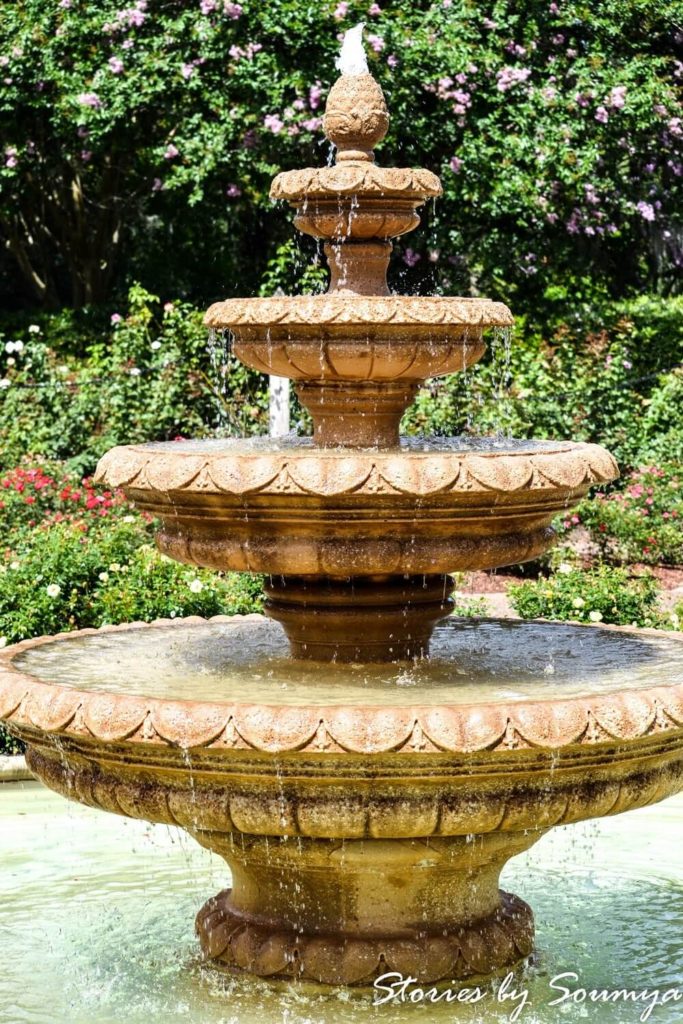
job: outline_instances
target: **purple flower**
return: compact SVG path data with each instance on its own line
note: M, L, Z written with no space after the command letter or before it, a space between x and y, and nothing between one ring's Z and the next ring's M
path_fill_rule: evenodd
M88 150L81 150L80 157L83 163L87 163L91 160L92 156L92 152Z
M609 114L607 110L604 106L598 106L598 107L595 113L595 120L601 123L607 123L609 119Z
M608 101L610 105L613 109L620 109L624 107L625 103L625 98L627 90L627 86L617 86L611 90Z
M675 117L670 119L667 126L672 135L681 136L683 133L681 117Z
M654 208L650 203L641 200L636 205L636 209L644 220L651 222L655 220L656 216Z
M243 13L243 7L238 3L225 2L224 5L224 14L233 20L237 20Z
M98 109L103 105L98 95L94 92L85 92L78 95L78 102L83 105L94 109Z
M337 20L341 20L346 17L348 11L349 3L342 0L337 6L333 13L333 17Z
M200 6L200 10L203 15L208 15L215 11L217 7L217 0L201 0Z
M163 190L164 186L162 180L159 178L154 178L152 185L152 191L155 192Z
M124 69L124 64L122 60L116 56L112 56L108 61L108 65L113 74L120 74Z
M171 142L167 147L164 153L164 158L168 160L173 159L179 155L179 150Z
M450 160L449 165L451 169L455 174L459 173L462 167L463 163L461 159L454 155Z
M181 72L182 76L185 80L189 80L194 73L195 67L190 63L183 63L181 66Z
M242 194L241 190L237 184L232 183L228 185L226 191L226 195L230 198L237 198Z
M308 100L311 110L316 110L320 105L323 92L320 81L316 81L313 85L310 86Z
M375 53L380 53L384 49L385 45L385 41L381 36L374 34L369 34L367 37L368 42L372 48Z
M387 57L387 65L393 69L397 67L400 63L398 58L393 53Z
M18 163L17 152L16 148L12 147L8 147L5 151L5 166L9 168L13 168L17 166Z
M321 128L322 124L322 117L313 117L305 120L301 122L302 127L307 131L312 133L316 132Z
M497 89L502 92L506 91L517 83L521 83L527 80L531 74L531 70L527 68L516 68L507 66L497 72Z
M407 248L403 256L403 259L407 266L412 268L420 261L421 255L410 248Z
M264 117L263 123L265 128L275 134L279 134L284 126L284 122L275 114L269 114Z

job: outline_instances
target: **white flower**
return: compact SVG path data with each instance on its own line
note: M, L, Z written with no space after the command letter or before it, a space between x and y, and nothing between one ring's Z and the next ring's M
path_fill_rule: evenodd
M0 648L5 647L7 644L7 640L6 636L0 636Z
M28 328L28 332L31 334L40 334L41 330L40 326L35 324L31 324Z
M59 584L54 583L50 584L46 587L46 591L49 597L56 598L61 592L61 588Z
M13 356L12 358L11 356L7 358L6 362L8 366L12 366L16 365L16 361Z
M134 376L138 376L141 374L141 370L137 367L133 367L130 371L130 374Z
M574 608L579 609L583 608L585 604L585 600L580 597L578 597L573 600L572 605Z
M23 349L24 345L22 341L19 340L14 342L14 350L16 353L20 353Z
M573 569L572 565L566 562L563 562L558 565L557 572L563 574L567 574L572 573Z
M19 569L20 567L20 562L17 560L13 560L10 564L9 568L15 571Z
M597 611L591 611L589 614L590 621L594 622L598 622L602 621L603 617L601 612Z
M9 388L11 384L10 380L6 378L2 378L1 380L0 378L0 388L4 389Z
M123 517L122 521L125 523L134 523L135 521L135 516L133 515L127 515Z
M191 592L196 594L200 593L203 589L203 584L201 580L195 578L190 582L189 588Z
M151 349L155 351L159 350L162 346L162 345L161 341L157 340L156 340L151 343Z
M105 582L106 583L109 579L109 573L105 571L99 573L98 578L101 582Z
M109 571L115 573L121 571L121 564L117 562L116 562L109 564Z

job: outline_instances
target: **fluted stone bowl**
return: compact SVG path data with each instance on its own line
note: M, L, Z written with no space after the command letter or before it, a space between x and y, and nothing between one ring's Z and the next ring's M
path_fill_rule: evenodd
M533 945L533 915L522 899L499 891L499 874L507 859L535 843L550 827L640 807L683 789L683 636L653 631L560 624L452 620L436 628L430 660L394 665L356 666L306 664L290 659L281 627L259 617L171 620L91 630L23 642L0 654L0 717L28 746L28 765L47 785L72 799L122 815L181 826L230 864L233 886L207 902L196 922L203 953L221 967L267 976L361 985L392 969L425 982L471 977L507 967L529 954Z

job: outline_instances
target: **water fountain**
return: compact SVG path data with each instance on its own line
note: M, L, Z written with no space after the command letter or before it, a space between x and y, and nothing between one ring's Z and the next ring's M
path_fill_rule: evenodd
M233 887L210 899L196 919L204 956L229 970L330 984L365 985L389 970L426 982L485 975L515 964L533 950L533 916L522 899L499 890L500 869L556 825L640 807L683 789L683 645L679 638L646 630L529 622L463 621L451 617L452 570L494 567L534 557L551 546L553 516L618 471L609 453L594 444L496 439L399 439L399 420L423 379L467 368L485 352L484 331L513 323L507 307L487 300L393 295L385 284L392 239L417 226L416 209L441 189L429 171L379 167L372 152L389 127L384 97L357 50L329 94L323 127L338 156L334 166L281 173L270 193L295 207L297 228L323 240L332 278L326 295L228 300L209 309L207 325L232 331L235 354L250 367L291 378L314 423L314 438L185 441L117 447L102 458L97 475L160 519L160 550L195 565L268 574L266 616L172 620L88 630L18 643L0 656L0 716L27 745L28 764L46 785L74 800L135 818L177 824L229 863Z

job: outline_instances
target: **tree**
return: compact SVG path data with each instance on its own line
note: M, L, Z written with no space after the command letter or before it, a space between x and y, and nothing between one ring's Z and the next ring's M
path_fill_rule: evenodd
M269 181L280 168L322 163L320 119L341 31L364 18L372 68L387 94L394 121L379 158L388 163L422 164L441 172L445 195L420 231L401 242L400 285L421 290L488 290L530 304L546 294L561 296L581 279L614 294L645 287L668 292L679 287L682 256L679 210L683 172L680 90L683 68L674 53L683 19L682 0L609 0L591 6L577 0L440 0L396 0L389 5L297 0L132 0L0 0L0 233L14 268L8 280L21 280L41 306L99 304L134 276L156 291L182 293L202 301L215 295L258 290L266 265L291 232L289 213L270 207ZM290 261L281 285L295 289L313 249L304 241L303 255Z

